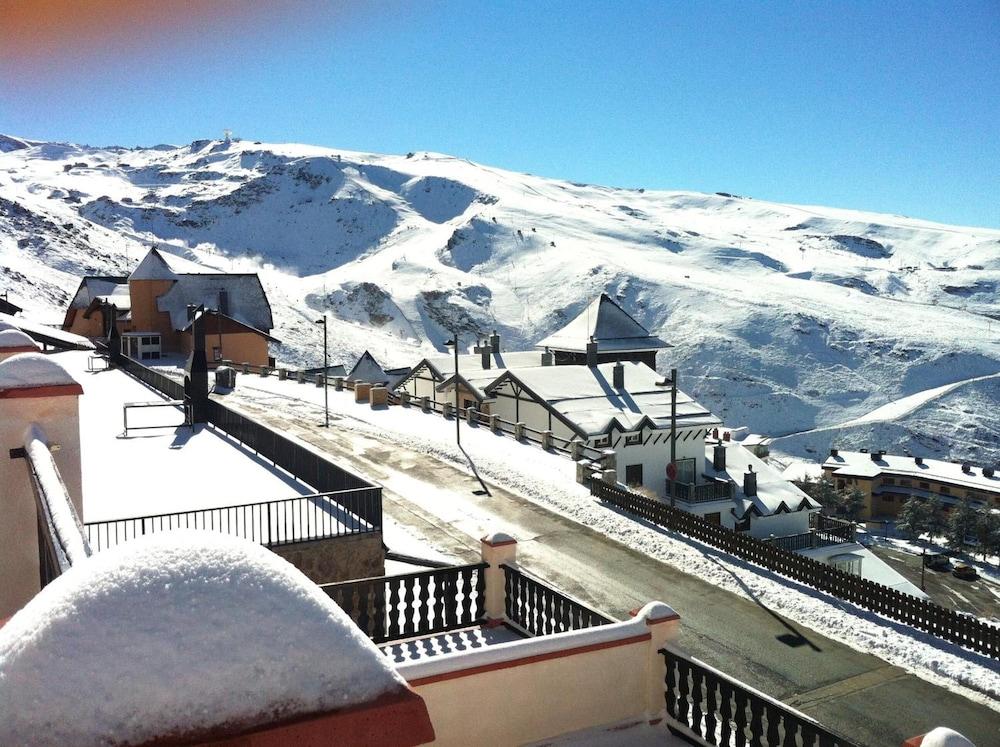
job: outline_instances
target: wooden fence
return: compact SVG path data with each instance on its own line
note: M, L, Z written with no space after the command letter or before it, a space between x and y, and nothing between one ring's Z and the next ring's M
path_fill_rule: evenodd
M595 497L662 527L713 546L733 555L873 612L987 656L1000 659L1000 628L931 602L843 571L809 557L777 547L746 534L710 523L693 514L635 493L622 486L591 480L591 492Z

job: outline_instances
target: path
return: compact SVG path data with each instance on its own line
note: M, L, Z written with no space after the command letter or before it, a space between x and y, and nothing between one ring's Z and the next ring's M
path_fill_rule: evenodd
M652 559L578 523L490 483L491 496L475 495L480 485L466 472L426 455L337 428L321 429L280 408L261 406L243 399L239 405L266 421L320 447L385 485L384 512L419 537L465 562L478 557L480 536L488 529L499 528L519 537L519 558L530 571L588 603L621 618L649 600L660 599L672 605L682 616L681 645L696 657L761 690L794 705L861 745L894 745L938 725L949 725L982 745L1000 743L1000 714L792 622L762 605L723 590ZM386 543L392 548L393 536L387 530Z

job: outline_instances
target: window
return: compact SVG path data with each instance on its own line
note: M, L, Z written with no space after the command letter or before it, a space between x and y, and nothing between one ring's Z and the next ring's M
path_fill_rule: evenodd
M463 398L462 405L463 409L475 408L476 404L475 399L469 399Z
M711 524L717 525L721 525L721 512L714 512L712 513L708 513L703 516L704 520Z
M929 483L925 482L919 482L919 488L921 489L928 490L929 488Z
M886 477L882 479L882 483L885 485L894 485L895 483L895 479L890 477Z
M610 435L603 435L605 436L600 436L595 439L594 446L598 448L606 447L610 445Z
M642 441L642 434L640 433L625 435L625 445L641 445Z
M156 360L160 359L160 352L158 351L153 351L149 354L151 358Z
M141 339L141 344L145 346L148 346L153 344L152 342L152 338L148 336L143 336Z
M147 360L151 358L151 353L147 351L143 351L141 354L141 359L143 360Z
M681 459L677 460L677 482L692 484L695 483L695 461L692 457L688 459Z
M906 487L911 487L912 485L912 481L908 479L901 479L900 484L901 486Z
M643 464L634 464L632 465L627 465L625 469L625 484L631 487L641 486L643 483Z
M221 347L217 346L213 346L212 350L213 354L213 360L217 362L222 360L222 352Z
M940 493L945 494L945 495L950 494L950 488L947 486L944 485L940 486Z
M842 479L838 479L837 482L837 489L842 491L845 487L845 481Z

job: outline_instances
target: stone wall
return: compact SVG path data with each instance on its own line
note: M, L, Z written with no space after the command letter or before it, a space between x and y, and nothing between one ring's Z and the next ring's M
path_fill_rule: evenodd
M384 550L382 542L382 533L380 531L299 543L273 548L274 552L294 565L315 583L330 583L384 575Z

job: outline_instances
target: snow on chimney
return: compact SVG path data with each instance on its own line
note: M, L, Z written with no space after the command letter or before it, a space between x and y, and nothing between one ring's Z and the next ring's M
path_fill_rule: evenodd
M744 475L744 480L743 491L746 496L752 497L757 495L757 475L753 471L753 467L748 464L748 471Z
M621 361L618 361L613 368L613 387L617 389L625 389L624 374L624 366Z
M598 346L596 342L595 343L591 337L591 341L588 342L586 346L586 366L593 367L597 365L597 356Z
M713 452L713 467L715 471L720 472L726 470L726 448L720 440L714 447Z

